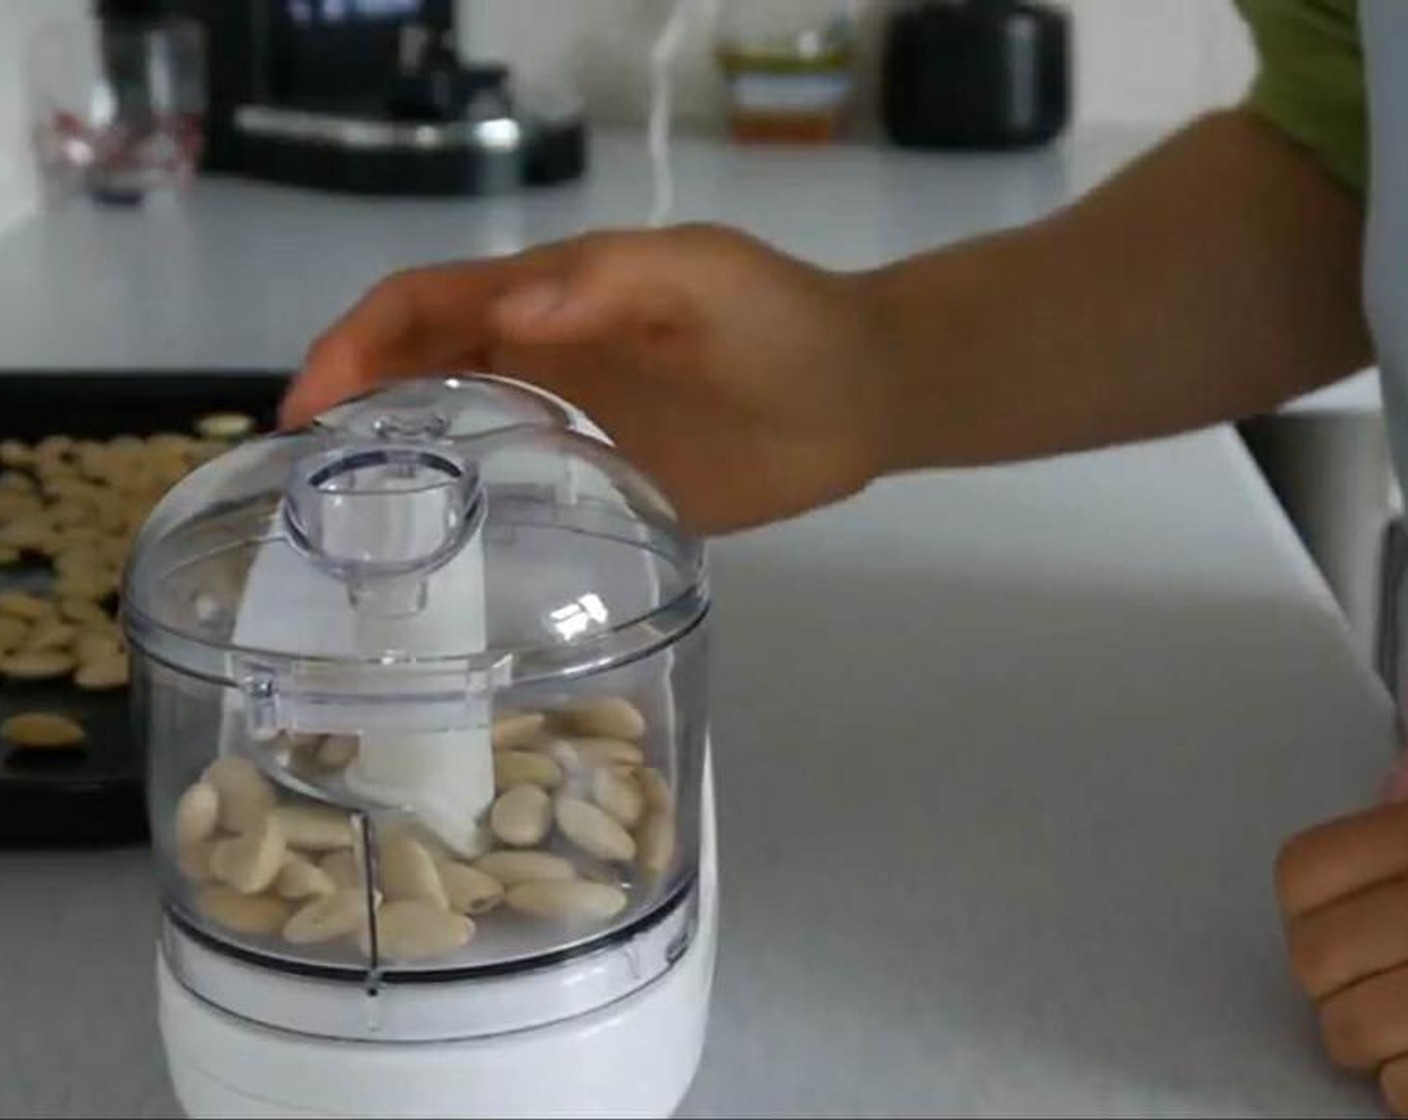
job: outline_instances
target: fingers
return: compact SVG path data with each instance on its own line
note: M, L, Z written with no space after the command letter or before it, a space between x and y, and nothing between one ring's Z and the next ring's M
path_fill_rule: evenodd
M593 341L625 329L668 329L680 326L690 306L682 291L681 262L689 259L681 255L679 240L669 234L616 233L588 235L565 247L551 267L513 287L490 311L495 335L511 345L558 346Z
M1284 846L1277 867L1277 891L1286 919L1287 943L1295 975L1319 1005L1321 1031L1330 1057L1341 1066L1362 1071L1377 1070L1384 1098L1395 1114L1408 1116L1408 804L1389 804L1327 823L1298 836Z
M360 394L384 379L423 375L439 368L456 368L472 357L485 340L485 319L488 309L514 270L503 261L435 266L397 273L378 283L311 346L302 372L281 407L281 421L286 427L303 424L332 403Z
M1388 778L1384 783L1380 795L1385 802L1400 803L1408 801L1408 752L1401 752Z
M1310 830L1289 841L1282 850L1276 869L1277 892L1283 909L1289 918L1299 917L1334 900L1408 873L1408 804L1390 804L1330 822Z
M1290 921L1287 927L1288 948L1295 976L1313 998L1320 1000L1363 979L1408 964L1408 879L1397 879L1367 889Z
M1399 1117L1408 1116L1408 1056L1391 1061L1384 1065L1379 1074L1379 1084L1386 1102L1392 1112Z
M389 379L482 368L489 349L498 341L535 346L559 346L593 340L629 325L664 330L679 319L685 304L669 279L678 267L676 248L668 235L637 233L598 233L493 261L456 263L396 273L380 283L312 345L303 371L282 404L281 423L295 427L335 403Z
M1408 1055L1408 969L1400 968L1362 981L1325 1000L1320 1007L1321 1029L1328 1052L1337 1064L1353 1070L1372 1070L1384 1063Z

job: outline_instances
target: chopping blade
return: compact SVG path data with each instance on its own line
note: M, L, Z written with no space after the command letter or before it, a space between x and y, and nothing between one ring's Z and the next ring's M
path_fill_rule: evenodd
M408 578L419 582L402 601L419 603L419 610L387 612L384 597L360 593L356 586L324 570L287 539L274 540L261 550L251 567L234 628L233 644L239 648L283 652L320 659L319 706L339 692L337 661L350 665L341 690L351 701L357 697L356 671L389 658L409 661L473 655L486 647L483 541L475 531L445 564ZM367 811L397 811L410 814L453 851L470 858L484 848L480 821L495 797L489 699L466 694L464 725L450 730L418 730L410 718L399 728L394 703L415 704L414 696L393 701L384 712L367 707L368 719L357 731L359 753L342 776L315 781L280 766L276 754L251 741L242 695L228 697L220 750L242 752L283 785L321 800ZM394 532L406 530L406 520L394 503L372 503L338 524L340 549L372 555ZM348 727L318 727L316 708L302 711L297 693L278 697L285 718L298 732L347 731Z

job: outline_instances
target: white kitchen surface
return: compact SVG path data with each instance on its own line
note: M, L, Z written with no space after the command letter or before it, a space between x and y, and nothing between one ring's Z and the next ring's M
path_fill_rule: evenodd
M1350 649L1340 617L1233 440L1217 431L1140 448L1020 468L896 480L845 506L715 546L714 701L722 873L722 936L710 1039L685 1115L1375 1116L1369 1088L1336 1076L1316 1049L1312 1016L1288 979L1271 894L1271 865L1279 840L1300 827L1369 799L1392 755L1391 709ZM156 1040L151 972L156 890L144 853L0 854L0 986L9 1027L0 1032L0 1116L175 1115Z
M1217 428L1174 440L1008 468L897 478L840 507L714 544L714 714L722 870L722 939L711 1036L686 1115L1376 1115L1371 1087L1333 1074L1317 1049L1311 1013L1288 979L1270 887L1273 853L1290 832L1368 801L1395 753L1392 705L1356 653L1342 615L1234 435ZM0 239L0 365L249 367L294 362L311 331L383 270L420 259L503 249L598 222L634 222L647 201L637 148L607 145L586 188L475 204L370 203L239 184L206 184L183 211L50 215ZM144 852L0 854L0 1116L174 1115L156 1041L151 973L156 891ZM686 213L734 220L825 262L849 267L1045 212L1140 148L1145 137L1100 133L1030 156L940 159L852 150L797 156L692 146L681 157Z
M1286 406L1286 411L1295 414L1320 414L1331 415L1354 414L1380 414L1384 406L1377 369L1371 368L1293 401Z
M190 205L156 205L140 210L97 210L85 204L41 214L0 237L0 366L84 367L287 366L297 363L311 337L387 271L432 260L512 252L529 244L593 227L640 225L651 206L648 165L641 141L625 135L604 137L594 150L594 173L585 183L515 197L452 202L352 198L236 181L202 183ZM678 145L679 220L726 220L833 267L864 267L931 245L1031 220L1103 178L1156 137L1139 129L1106 129L1077 135L1065 146L1029 154L945 158L860 147L807 154L739 149L694 141Z
M193 201L157 203L141 210L96 209L84 203L42 212L0 236L0 367L287 366L297 364L310 337L387 271L427 261L505 253L591 227L640 225L650 206L648 163L640 140L626 132L597 139L593 175L583 183L510 198L458 201L364 199L230 180L201 183ZM716 220L741 225L787 249L836 268L855 268L1037 218L1096 184L1160 137L1146 127L1109 125L1083 129L1053 148L1032 152L937 156L858 146L811 152L741 150L696 139L677 142L678 220ZM1382 404L1373 370L1289 404L1297 412L1379 411Z

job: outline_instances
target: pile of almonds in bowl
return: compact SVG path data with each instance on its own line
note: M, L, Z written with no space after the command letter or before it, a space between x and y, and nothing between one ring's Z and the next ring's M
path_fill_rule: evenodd
M411 962L447 956L469 945L478 924L498 920L500 914L580 929L609 923L624 911L636 886L656 883L673 867L677 833L675 798L665 775L645 764L645 721L636 707L622 697L586 700L554 711L502 713L493 725L496 797L484 823L485 850L473 859L452 853L423 828L402 823L375 825L375 860L367 860L362 833L351 813L293 798L277 788L251 759L235 752L216 759L180 797L175 814L176 863L195 890L195 908L208 921L245 936L278 938L290 946L346 944L365 956L371 951L370 924L374 913L377 952L388 961ZM357 741L342 735L283 736L273 747L298 772L335 771L352 763ZM364 888L371 867L375 890Z

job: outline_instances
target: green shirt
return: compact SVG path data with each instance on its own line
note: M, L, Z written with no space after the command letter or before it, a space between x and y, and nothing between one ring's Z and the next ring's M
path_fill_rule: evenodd
M1249 107L1313 155L1338 181L1362 193L1366 184L1366 103L1357 0L1237 0L1237 5L1249 25L1261 61L1248 98Z

